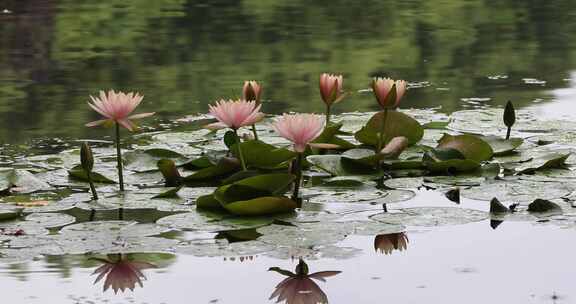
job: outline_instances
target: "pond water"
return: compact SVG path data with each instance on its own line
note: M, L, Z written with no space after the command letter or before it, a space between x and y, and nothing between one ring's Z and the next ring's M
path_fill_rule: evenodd
M105 88L137 90L146 95L139 112L157 111L155 118L146 120L143 132L126 141L125 149L170 148L188 157L197 156L198 125L193 114L207 112L208 104L221 97L238 97L244 80L255 79L264 83L263 110L274 115L287 111L323 112L318 87L318 75L323 72L344 73L344 88L354 93L334 108L337 113L374 111L379 108L368 88L371 76L387 76L408 79L410 88L401 106L421 122L454 119L447 130L426 130L426 145L446 131L472 131L484 134L502 134L502 125L490 128L507 100L513 100L520 114L516 136L526 138L522 152L535 157L558 148L565 152L575 151L576 119L576 8L571 0L543 1L394 1L130 0L85 1L69 0L4 0L0 2L0 136L2 165L26 169L60 190L0 197L3 206L16 204L38 214L28 201L44 200L61 204L72 208L53 213L67 216L41 218L38 224L0 222L0 283L5 301L15 303L273 303L268 299L285 276L268 269L275 266L293 272L301 256L312 272L342 271L317 283L332 303L576 303L576 293L573 288L576 214L573 207L576 178L574 171L547 171L510 180L500 188L485 187L484 180L410 181L384 193L401 196L387 200L360 189L356 198L338 198L336 191L325 191L324 196L311 197L302 217L319 216L309 235L299 238L289 231L260 228L269 222L231 223L216 217L185 219L184 224L165 220L174 211L194 211L194 199L214 188L181 191L181 201L150 200L159 190L135 191L141 185L158 185L163 178L156 172L137 172L148 159L134 165L128 181L135 197L115 199L115 186L99 185L106 200L95 214L91 214L84 183L68 180L66 170L77 164L77 139L111 140L109 128L84 128L85 123L99 118L86 104L87 96ZM95 269L120 258L142 262L143 286L127 292L103 291L104 279L96 283ZM520 201L522 209L535 198L550 199L562 206L563 215L530 216L526 211L499 224L490 220L487 212L492 195L500 195L506 205ZM382 214L382 199L393 214L403 208L428 207L441 211L394 225L375 226L371 215ZM115 177L110 142L94 142L98 166L106 176ZM116 220L139 221L138 228L68 226L70 217L78 223L100 223ZM446 198L443 192L456 186L470 187L458 205ZM234 234L221 232L240 228L259 228ZM529 158L503 159L497 162L529 162ZM538 140L553 141L559 145L538 146ZM478 210L472 214L451 213L455 210ZM160 228L152 224L163 217L166 223ZM132 206L118 213L119 203ZM18 236L16 227L31 235ZM336 119L344 121L354 116L342 115ZM309 185L308 192L324 191ZM566 163L576 164L573 154ZM369 116L357 114L364 123ZM63 187L75 189L64 194ZM216 143L209 149L222 149ZM321 169L309 174L321 175Z

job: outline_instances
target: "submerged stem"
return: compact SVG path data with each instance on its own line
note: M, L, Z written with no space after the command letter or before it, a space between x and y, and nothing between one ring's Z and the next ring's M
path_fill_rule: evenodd
M122 158L120 143L120 126L118 122L115 123L116 135L116 140L117 160L117 167L119 179L120 191L124 191L123 171Z
M383 119L381 121L379 136L378 141L377 149L376 153L379 153L384 147L384 139L386 123L387 118L388 110L389 109L385 108L384 109Z
M87 178L89 183L93 198L93 200L98 200L98 195L95 188L92 178L91 173L90 171L86 171Z
M237 143L238 151L238 156L241 163L242 170L244 171L248 170L247 169L242 151L241 147L241 143L240 138L238 135L238 133L237 129L234 129L235 134L238 141Z
M258 140L258 136L255 124L252 125L252 130L254 137L255 140Z
M325 120L325 126L328 127L330 121L331 115L331 105L326 105Z
M294 184L292 198L292 200L296 202L298 208L302 208L302 203L300 199L299 198L299 191L302 178L302 167L303 153L298 153L296 158L294 162L294 168L293 172L295 173L296 177Z

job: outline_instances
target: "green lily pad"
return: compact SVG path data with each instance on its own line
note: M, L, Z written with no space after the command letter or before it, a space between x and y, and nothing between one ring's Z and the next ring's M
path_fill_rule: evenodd
M560 182L542 182L527 180L516 178L506 178L504 179L488 181L479 186L461 190L461 195L466 198L484 201L490 201L494 196L504 202L530 202L539 197L544 197L550 199L560 198L568 195L574 191L574 187L568 183Z
M226 218L218 214L192 211L194 212L181 213L164 217L156 222L158 225L180 230L200 231L217 232L230 230L255 228L271 224L273 219L265 217L235 218L230 217Z
M131 170L137 172L144 172L153 171L157 170L157 162L162 159L170 159L174 161L176 165L180 165L184 163L186 159L184 156L177 152L167 149L154 148L141 151L131 151L124 153L124 157L125 165L126 169Z
M481 136L480 138L490 145L492 149L495 157L497 156L509 154L519 147L523 144L523 138L514 138L506 139L496 136Z
M213 181L217 181L234 173L240 170L240 164L237 159L229 158L223 158L214 166L205 168L198 171L190 175L183 178L183 182L188 183L207 181L209 182Z
M176 252L180 254L186 254L198 257L222 257L229 258L238 257L239 260L248 259L252 256L254 256L272 251L276 248L276 246L256 240L230 243L225 240L218 240L210 242L190 242L187 244L182 244L177 248Z
M561 211L562 209L559 205L552 202L548 200L541 199L537 199L532 202L528 206L527 212L544 212L557 211Z
M351 149L355 147L355 145L348 141L336 136L340 133L342 133L341 129L344 125L341 123L337 123L335 124L331 124L328 126L326 126L322 133L312 142L315 143L320 143L337 145L339 149Z
M342 157L339 155L309 155L306 159L310 164L319 169L334 176L340 176L349 174L343 169L340 161Z
M0 192L7 192L7 191L19 193L32 193L38 191L47 190L51 188L51 186L38 178L33 174L26 170L20 169L4 168L0 168Z
M242 201L236 201L224 205L224 208L233 214L247 216L254 216L271 214L292 212L297 206L296 202L286 197L272 197L266 196Z
M366 186L361 188L356 188L352 190L349 188L304 188L302 193L307 200L314 203L323 203L327 204L334 203L351 203L370 204L372 205L393 203L410 200L416 195L413 191L405 190L382 190L372 187Z
M410 145L417 143L424 136L424 129L419 122L404 113L396 111L388 111L385 124L385 129L384 144L388 143L392 138L402 136L407 138ZM380 133L382 124L384 117L384 112L379 112L373 115L364 127L355 133L355 138L360 142L367 145L377 146L379 138L378 133Z
M482 221L488 218L488 213L486 212L470 209L450 207L417 207L413 208L400 209L400 212L391 213L391 212L374 215L370 218L377 221L390 224L400 224L408 226L418 226L429 227L451 225L459 225L474 222Z
M549 154L543 155L528 162L523 163L516 167L515 168L516 172L521 174L532 173L539 170L555 168L562 168L566 167L566 162L567 158L572 154L570 153L565 154L559 153L551 153Z
M172 187L167 190L152 197L153 198L167 198L178 197L178 192L183 188L181 187Z
M278 173L279 174L267 174L246 178L228 185L220 186L214 193L214 198L218 200L225 208L227 204L237 201L242 201L249 200L260 197L279 195L283 194L295 180L295 175Z
M445 135L440 139L438 144L437 149L454 149L458 151L468 160L472 160L478 162L489 160L493 155L493 151L491 146L485 141L479 137L467 134L463 135L457 135L455 136L447 134L443 134Z
M246 164L249 167L264 169L274 169L287 167L291 160L296 157L296 153L285 148L278 148L272 145L256 140L251 140L240 143L240 147ZM237 158L239 157L237 144L231 148Z
M68 171L69 176L73 178L74 179L79 180L84 182L88 182L88 177L85 172L81 165L77 165ZM95 172L91 172L91 177L93 182L96 183L113 184L117 182L99 173Z
M75 217L67 214L59 213L34 213L25 217L24 219L26 222L33 223L45 228L56 228L68 225L73 223L77 220Z

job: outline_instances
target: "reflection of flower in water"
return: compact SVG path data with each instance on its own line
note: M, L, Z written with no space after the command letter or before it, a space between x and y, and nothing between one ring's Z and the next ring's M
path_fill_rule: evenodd
M141 270L151 268L155 268L156 266L150 263L138 261L133 261L120 254L110 254L107 259L102 259L94 258L94 260L104 263L94 271L92 275L99 274L94 283L95 285L104 278L105 278L103 289L105 291L112 287L112 288L116 294L120 289L123 293L127 289L133 291L137 284L143 287L142 281L146 279Z
M309 270L307 265L301 258L297 267L296 265L295 273L275 267L270 268L269 271L274 271L279 273L288 277L276 286L274 291L270 297L270 299L277 298L276 303L284 301L287 304L309 304L328 303L328 297L312 279L314 279L325 282L325 278L339 274L341 271L325 271L308 274Z
M375 250L385 254L391 254L395 250L403 251L407 249L408 239L407 234L403 233L399 233L385 234L377 235L374 240L374 246Z

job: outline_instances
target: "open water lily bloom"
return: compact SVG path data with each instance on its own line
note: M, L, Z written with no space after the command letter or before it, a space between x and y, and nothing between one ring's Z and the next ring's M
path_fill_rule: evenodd
M323 116L314 114L283 114L283 116L277 118L272 127L279 135L291 141L294 145L294 150L297 152L304 152L307 145L318 137L323 131L325 121Z
M401 80L394 80L390 78L374 78L372 85L372 88L376 98L381 107L385 109L391 108L395 108L399 105L400 101L404 95L406 90L407 81ZM391 95L392 89L394 86L396 90L395 98Z
M92 103L88 102L89 106L97 112L106 118L106 119L94 121L85 125L91 127L112 123L117 123L131 131L135 130L137 127L131 120L147 117L156 114L154 113L143 113L132 115L131 114L141 102L144 97L138 93L131 92L127 93L121 92L116 92L110 89L107 93L100 91L99 97L90 96Z
M256 101L236 100L220 100L214 105L209 106L209 114L218 120L218 122L206 126L206 127L212 129L230 128L236 130L242 127L252 125L264 118L264 113L260 112L261 105L257 104Z

